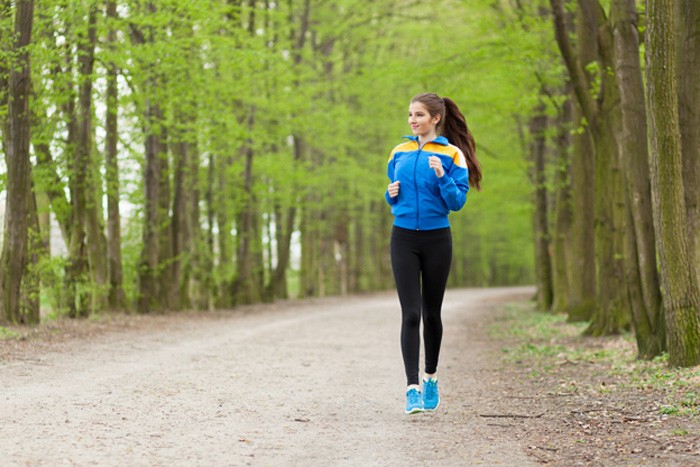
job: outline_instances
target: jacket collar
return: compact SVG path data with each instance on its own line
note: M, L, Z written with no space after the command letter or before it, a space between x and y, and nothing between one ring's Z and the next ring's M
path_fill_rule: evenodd
M439 144L445 146L449 145L449 142L446 137L442 136L438 136L433 140L428 143L434 143ZM413 141L418 142L418 136L414 135L408 135L402 137Z

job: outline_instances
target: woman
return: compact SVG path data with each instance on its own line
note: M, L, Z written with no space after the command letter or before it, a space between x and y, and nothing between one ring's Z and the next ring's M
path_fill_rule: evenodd
M387 171L390 182L385 196L392 209L394 219L391 241L391 258L395 281L402 311L401 346L407 380L406 413L436 410L440 402L437 385L437 368L442 335L441 307L451 264L452 246L448 215L450 211L458 211L463 207L470 184L480 190L481 170L475 154L475 144L464 117L455 102L432 93L416 95L410 102L408 122L414 134L407 141L395 147L389 158ZM422 392L419 382L420 324L423 319L423 335L425 351L425 363Z

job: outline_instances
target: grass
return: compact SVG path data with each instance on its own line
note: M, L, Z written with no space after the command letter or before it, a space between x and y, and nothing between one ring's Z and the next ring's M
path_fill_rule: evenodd
M11 329L1 326L0 327L0 340L14 339L22 337L20 333Z
M491 327L490 334L509 343L501 348L506 362L523 366L533 378L556 374L563 366L574 365L577 371L587 372L586 376L595 374L598 378L590 378L605 381L604 385L592 385L588 388L601 394L624 390L652 391L659 395L659 413L671 416L682 415L700 416L700 367L688 368L668 368L668 355L662 355L652 360L639 360L637 356L636 343L633 335L629 333L621 335L595 338L581 336L589 323L568 323L566 315L537 312L534 302L515 302L507 305L504 310L504 316Z

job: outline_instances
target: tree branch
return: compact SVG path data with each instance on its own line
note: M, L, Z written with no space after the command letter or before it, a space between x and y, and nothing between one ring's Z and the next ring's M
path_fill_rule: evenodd
M561 53L573 85L574 93L584 116L591 125L597 120L597 104L588 91L588 83L583 69L573 49L569 40L565 20L565 14L562 0L550 0L553 16L555 35L556 41Z

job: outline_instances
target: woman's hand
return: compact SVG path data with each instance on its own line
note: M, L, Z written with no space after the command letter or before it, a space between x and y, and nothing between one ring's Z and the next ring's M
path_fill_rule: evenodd
M393 198L397 197L399 192L399 187L400 181L396 181L388 185L388 192L390 197Z
M437 177L439 178L443 177L444 173L445 173L440 158L436 156L430 156L429 159L429 166L434 170Z

